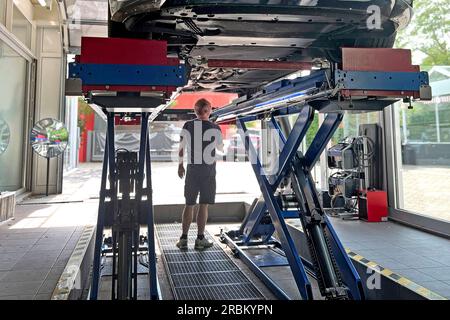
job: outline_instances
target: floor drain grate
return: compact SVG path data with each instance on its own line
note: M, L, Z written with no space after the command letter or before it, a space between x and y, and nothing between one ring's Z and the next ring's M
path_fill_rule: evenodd
M175 299L180 300L260 300L265 298L261 293L216 242L213 247L205 251L195 251L193 248L197 232L193 227L188 234L189 248L187 251L181 251L175 247L175 243L179 237L181 226L180 224L160 224L156 226L157 236L166 268L172 287ZM209 240L214 240L206 231L205 235Z

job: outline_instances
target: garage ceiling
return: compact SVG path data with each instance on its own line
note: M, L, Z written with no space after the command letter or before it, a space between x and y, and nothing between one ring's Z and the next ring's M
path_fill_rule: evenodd
M81 36L102 37L107 37L108 2L107 0L64 0L66 15L67 18L66 23L68 29L69 45L69 49L70 53L78 53L81 45Z

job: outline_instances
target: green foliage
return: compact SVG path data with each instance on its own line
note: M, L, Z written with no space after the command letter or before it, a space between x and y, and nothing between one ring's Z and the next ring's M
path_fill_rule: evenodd
M365 113L346 113L342 122L333 135L331 140L332 144L337 144L345 138L350 137L354 137L359 135L359 126L362 124L371 124L379 122L379 112L367 112Z
M80 114L89 115L93 113L93 111L91 107L89 105L84 99L80 97L78 100L78 113Z
M312 141L316 134L318 130L319 124L319 115L317 114L316 113L314 119L309 128L306 134L306 146L308 147L311 145Z
M413 109L405 109L405 115L407 126L407 135L408 141L431 142L437 142L436 117L435 104L427 104L416 102L413 105ZM440 142L450 142L450 103L441 103L438 105L439 119ZM403 117L400 116L400 126L403 127ZM401 141L405 141L404 136Z
M408 48L419 51L425 54L426 56L422 63L422 67L438 65L450 65L449 45L450 31L450 0L415 0L413 5L414 13L412 20L409 26L403 30L399 32L396 42L396 47Z
M422 52L425 56L421 64L421 69L426 71L436 65L450 65L449 45L450 33L450 0L415 0L413 5L414 9L414 15L410 24L407 28L399 32L396 42L396 47L400 47ZM405 113L399 117L400 121L400 126L403 127L403 122L406 121L407 134L407 141L434 142L438 140L436 124L436 115L435 104L427 104L415 102L412 109L405 109L399 112ZM441 102L438 106L439 120L439 133L441 142L450 142L450 104ZM401 129L402 139L404 143L406 137L402 137L404 133Z
M49 139L51 142L60 141L68 141L68 131L65 129L67 128L59 128L61 129L53 130L48 130Z

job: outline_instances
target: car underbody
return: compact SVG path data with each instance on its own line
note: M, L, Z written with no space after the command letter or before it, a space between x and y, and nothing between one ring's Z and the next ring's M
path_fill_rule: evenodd
M340 61L340 47L392 47L394 42L397 30L407 25L411 17L412 0L337 1L325 0L302 0L298 1L284 0L264 0L258 1L246 0L210 1L206 0L192 1L170 0L165 1L151 0L110 0L109 34L114 37L143 38L167 41L169 54L183 59L190 69L190 80L184 91L211 90L221 92L235 92L241 94L251 92L263 85L302 69L326 66ZM261 63L266 63L267 67L253 67L252 63L241 66L242 61ZM303 62L308 67L301 68Z

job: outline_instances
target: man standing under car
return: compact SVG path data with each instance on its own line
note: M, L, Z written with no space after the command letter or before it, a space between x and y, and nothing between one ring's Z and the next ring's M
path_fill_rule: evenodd
M196 221L198 229L197 240L196 238L194 249L199 250L203 250L213 246L213 242L205 238L204 233L205 227L208 217L208 205L214 204L216 191L216 167L215 150L223 151L223 143L222 134L219 126L209 120L210 115L212 110L211 105L206 99L200 99L195 103L194 110L197 118L186 122L183 127L180 138L178 177L183 178L186 172L184 195L186 201L182 216L182 235L175 245L182 250L188 249L188 233L190 225L193 219L193 211L199 195L199 206ZM184 150L187 150L187 167L185 172L183 164Z

